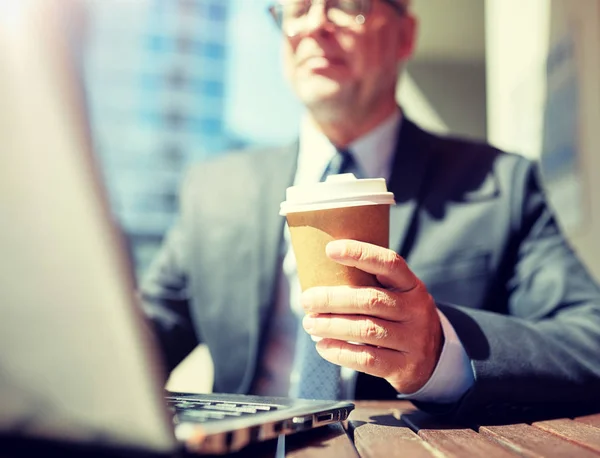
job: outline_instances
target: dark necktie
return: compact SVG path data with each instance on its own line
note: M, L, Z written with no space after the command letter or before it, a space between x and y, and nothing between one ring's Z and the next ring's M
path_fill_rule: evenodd
M325 181L328 176L331 175L347 173L354 173L355 175L359 172L358 167L351 153L346 149L341 149L336 151L336 154L332 158L327 166L323 175L320 181Z
M299 320L296 345L296 353L294 363L294 369L299 377L298 382L292 396L308 399L340 399L342 394L340 366L335 365L323 359L316 350L315 343L309 334L303 330L301 320ZM354 173L358 179L361 174L351 154L346 150L341 150L333 157L326 169L321 180L324 181L330 175L345 173Z

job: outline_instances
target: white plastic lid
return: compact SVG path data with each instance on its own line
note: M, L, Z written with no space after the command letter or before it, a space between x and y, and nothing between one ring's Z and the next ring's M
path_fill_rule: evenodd
M393 193L387 191L387 187L385 178L371 179L357 179L352 173L337 175L330 175L324 182L288 187L286 193L286 201L280 204L280 215L284 216L291 213L357 206L386 204L391 205L395 204Z

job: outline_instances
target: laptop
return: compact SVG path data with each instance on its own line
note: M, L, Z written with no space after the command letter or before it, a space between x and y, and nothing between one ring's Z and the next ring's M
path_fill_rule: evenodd
M3 2L0 20L0 254L0 438L11 443L31 443L36 441L167 454L184 449L202 454L221 454L242 449L247 445L345 420L353 407L352 403L234 395L165 393L160 359L152 333L136 302L131 270L122 241L111 214L93 155L81 90L63 15L67 8L72 15L71 0L23 0Z

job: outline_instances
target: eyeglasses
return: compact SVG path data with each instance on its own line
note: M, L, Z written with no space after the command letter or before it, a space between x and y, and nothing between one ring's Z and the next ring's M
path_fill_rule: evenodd
M342 28L349 27L356 24L363 24L371 9L372 0L280 0L268 9L277 24L284 34L290 37L296 36L307 29L308 22L308 14L313 4L323 2L327 19L336 26ZM381 0L393 7L396 12L402 15L406 14L406 9L404 5L396 0Z

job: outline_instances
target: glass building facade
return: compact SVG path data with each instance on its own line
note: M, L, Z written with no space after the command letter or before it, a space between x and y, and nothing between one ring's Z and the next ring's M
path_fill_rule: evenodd
M226 74L229 55L228 33L230 6L229 0L159 0L107 2L90 0L88 4L89 29L85 67L86 85L95 146L102 165L114 213L127 239L138 274L146 267L156 251L165 233L173 223L178 209L178 193L181 180L187 166L246 143L228 131L225 120Z

